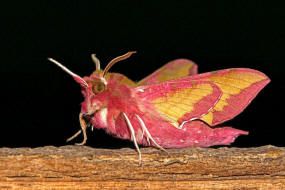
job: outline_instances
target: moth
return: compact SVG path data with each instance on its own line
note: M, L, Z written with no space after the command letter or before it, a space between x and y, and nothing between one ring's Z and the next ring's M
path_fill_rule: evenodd
M84 97L79 116L79 120L81 128L78 132L66 141L70 141L83 132L83 141L77 145L84 145L87 139L86 128L90 126L93 128L103 129L109 134L121 139L127 139L133 141L139 156L139 163L141 163L141 153L138 144L145 146L151 146L156 147L162 150L166 148L180 148L192 146L207 147L215 145L228 145L234 141L239 135L247 135L248 132L228 127L220 127L219 124L231 119L243 111L258 93L270 80L266 75L256 70L245 68L234 68L199 74L197 65L193 62L187 59L178 59L170 62L139 82L135 82L122 74L109 72L110 68L116 63L130 57L135 52L131 51L110 61L104 70L101 69L99 60L93 53L91 56L96 66L96 70L89 76L81 77L68 69L60 63L50 57L49 60L61 68L73 77L76 82L80 84L82 93Z

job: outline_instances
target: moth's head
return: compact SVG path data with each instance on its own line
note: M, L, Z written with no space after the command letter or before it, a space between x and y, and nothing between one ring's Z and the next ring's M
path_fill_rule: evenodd
M99 100L96 96L107 90L108 79L108 75L107 75L109 70L113 65L119 61L126 59L136 52L132 51L134 52L129 52L121 56L117 57L110 61L104 70L101 69L99 59L93 53L91 57L95 63L96 69L89 77L81 77L71 71L60 63L55 60L51 58L48 58L48 60L54 63L65 71L73 77L76 82L80 84L81 88L81 91L85 98L84 102L82 104L82 111L83 113L92 114L102 108L102 101Z
M57 61L51 58L48 58L48 60L54 63L65 71L73 77L76 82L80 84L82 91L83 95L86 96L96 95L101 93L107 89L108 80L106 76L107 76L109 69L116 63L122 60L126 59L137 52L133 51L125 54L121 56L115 58L108 63L108 64L103 71L101 68L99 59L93 54L91 55L92 59L95 63L96 69L89 77L81 77L78 75L74 73Z

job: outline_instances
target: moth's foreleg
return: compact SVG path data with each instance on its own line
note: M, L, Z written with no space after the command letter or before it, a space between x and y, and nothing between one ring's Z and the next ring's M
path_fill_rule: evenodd
M87 125L85 119L84 120L83 115L81 112L79 115L79 119L81 127L83 133L83 137L84 137L82 142L80 143L76 143L76 145L84 145L85 144L87 140L87 136L86 131Z
M82 130L81 129L72 136L65 141L68 142L72 140L78 136L80 133L81 135Z
M76 143L76 145L84 145L86 143L87 139L86 130L87 126L82 113L79 114L79 119L81 127L81 130L80 130L71 137L67 139L67 143L68 142L72 140L78 136L80 134L81 134L82 131L83 133L83 137L84 135L83 141L80 143Z
M128 127L131 133L131 136L133 140L134 144L139 155L139 165L141 165L141 161L142 159L140 150L136 140L134 129L129 119L125 113L123 111L123 115L126 121Z
M136 114L136 116L141 126L146 133L147 135L147 139L149 138L153 143L156 147L163 151L167 152L164 148L159 145L153 138L148 130L140 116Z

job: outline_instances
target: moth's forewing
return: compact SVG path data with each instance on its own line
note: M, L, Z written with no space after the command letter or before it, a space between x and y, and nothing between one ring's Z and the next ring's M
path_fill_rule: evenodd
M176 127L178 127L183 121L187 121L194 118L200 118L210 110L219 100L221 96L222 92L216 85L210 82L206 81L195 81L189 80L189 76L183 80L176 80L168 81L157 84L137 87L142 89L142 92L138 93L139 98L143 100L145 104L151 104L153 109L154 109L163 117Z

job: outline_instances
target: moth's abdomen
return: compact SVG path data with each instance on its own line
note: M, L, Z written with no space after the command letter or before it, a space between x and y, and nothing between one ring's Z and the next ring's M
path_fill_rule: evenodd
M199 121L192 121L185 124L182 129L178 129L171 126L167 126L167 125L155 128L151 128L150 131L155 141L161 146L165 148L181 148L193 146L206 147L217 145L228 145L232 143L239 135L247 135L248 132L236 129L229 127L215 128L211 128L203 122Z

